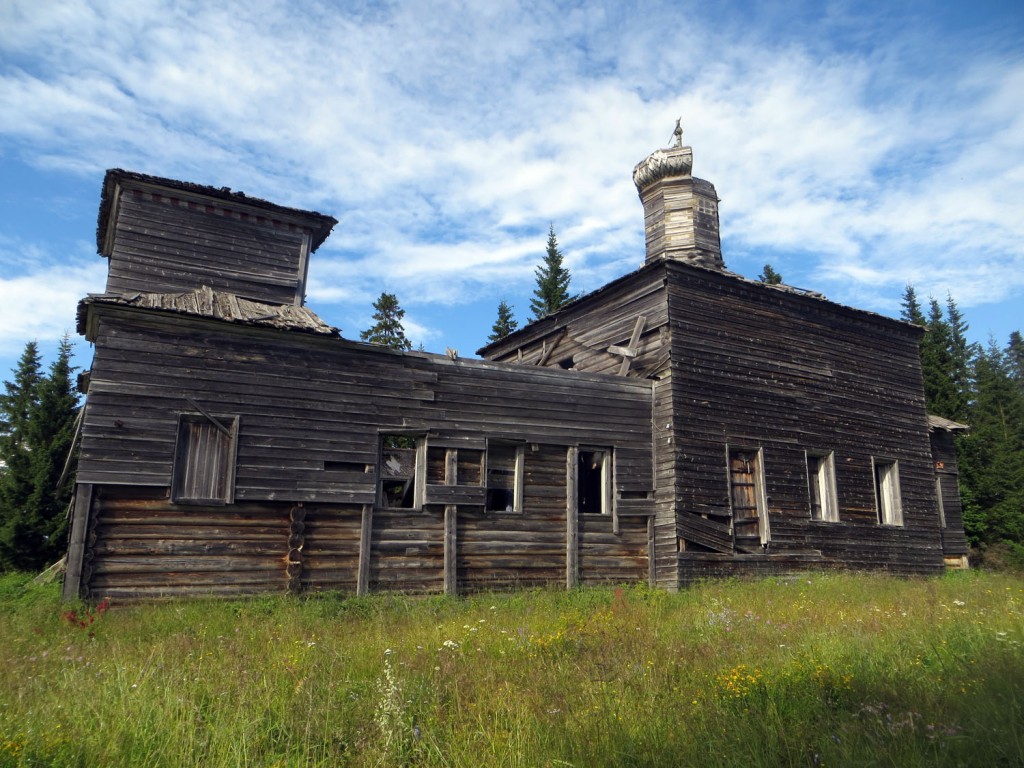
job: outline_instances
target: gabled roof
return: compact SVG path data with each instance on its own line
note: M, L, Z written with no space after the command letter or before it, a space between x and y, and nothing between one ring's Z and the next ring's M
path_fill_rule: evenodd
M302 220L312 231L311 251L315 251L323 242L338 222L335 218L316 212L282 206L262 199L248 196L243 192L234 191L226 187L219 188L154 176L118 169L111 169L106 172L103 184L97 224L97 251L103 254L107 228L114 203L116 190L119 184L130 182L158 187L174 191L220 200L235 206L242 206L267 212L269 218L276 216L291 220Z
M85 335L89 305L102 304L134 307L214 319L236 324L267 327L321 335L340 337L340 330L327 324L308 308L287 304L280 305L258 302L202 286L196 290L179 293L91 294L79 303L77 321L77 331Z

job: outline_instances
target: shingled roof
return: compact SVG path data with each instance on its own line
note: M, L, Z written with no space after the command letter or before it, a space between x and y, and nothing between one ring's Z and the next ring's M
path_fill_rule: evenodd
M89 305L96 304L128 306L215 319L243 325L260 326L327 336L340 337L339 329L329 325L311 310L303 306L270 304L250 300L228 293L215 291L206 285L195 290L178 293L92 294L79 303L77 321L77 331L85 335Z

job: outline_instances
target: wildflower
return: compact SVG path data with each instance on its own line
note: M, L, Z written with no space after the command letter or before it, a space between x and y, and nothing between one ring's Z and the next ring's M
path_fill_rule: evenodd
M954 600L953 602L955 606L961 607L965 606L965 602L960 600Z
M391 648L386 648L384 652L385 657L392 655L393 652Z
M442 645L446 648L450 650L454 650L458 648L459 644L454 641L449 639L444 641Z

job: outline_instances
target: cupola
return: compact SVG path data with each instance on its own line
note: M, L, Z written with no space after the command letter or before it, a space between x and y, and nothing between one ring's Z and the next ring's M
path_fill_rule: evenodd
M670 148L656 150L634 168L633 179L644 207L647 263L661 259L672 259L718 270L724 269L719 232L718 200L715 188L710 182L692 176L692 147L683 146L681 122L677 121L674 133L674 145Z

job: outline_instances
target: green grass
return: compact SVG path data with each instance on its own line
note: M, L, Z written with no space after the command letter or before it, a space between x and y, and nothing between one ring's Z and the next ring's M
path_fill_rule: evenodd
M329 766L350 765L525 766L886 766L1023 765L1024 752L1024 579L968 572L928 581L864 575L811 575L796 579L707 583L672 594L640 588L523 592L469 597L265 598L242 601L183 601L111 606L109 610L59 603L57 586L33 587L19 574L0 578L0 766Z

